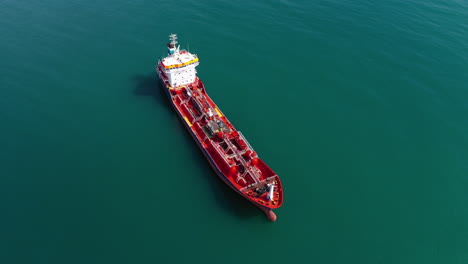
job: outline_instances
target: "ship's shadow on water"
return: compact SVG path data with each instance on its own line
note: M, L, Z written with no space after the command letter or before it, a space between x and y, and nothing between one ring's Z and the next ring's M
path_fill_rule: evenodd
M184 143L191 152L194 161L198 163L206 173L203 173L207 176L201 180L206 180L210 185L217 203L228 212L242 218L251 218L263 213L263 212L229 187L218 177L211 167L196 143L190 135L182 121L179 117L179 128L185 131L183 138L184 138ZM137 75L132 78L134 85L133 94L139 96L150 96L154 98L157 104L159 104L167 108L169 113L177 116L163 89L162 85L156 73L152 74L142 75ZM189 173L186 177L190 177Z
M152 74L142 75L136 75L131 79L134 83L135 87L134 86L133 94L141 96L150 96L154 98L157 103L162 105L170 111L172 107L167 97L162 88L162 85L156 73Z

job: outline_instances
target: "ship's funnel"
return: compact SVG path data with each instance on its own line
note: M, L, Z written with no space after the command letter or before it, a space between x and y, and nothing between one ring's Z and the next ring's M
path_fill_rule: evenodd
M171 34L170 36L169 34L170 43L167 44L168 48L168 54L171 55L175 53L177 49L176 47L177 41L177 35L175 34Z

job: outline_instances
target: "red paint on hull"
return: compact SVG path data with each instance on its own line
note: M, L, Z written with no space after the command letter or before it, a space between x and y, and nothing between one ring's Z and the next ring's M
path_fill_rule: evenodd
M261 209L270 221L276 221L276 215L272 210L280 207L283 202L283 191L280 179L257 155L240 132L236 130L207 94L203 84L198 78L192 84L180 87L173 88L168 85L167 78L158 65L157 71L174 108L214 170L221 179L234 190ZM222 123L221 128L213 134L211 129L214 121L215 126Z

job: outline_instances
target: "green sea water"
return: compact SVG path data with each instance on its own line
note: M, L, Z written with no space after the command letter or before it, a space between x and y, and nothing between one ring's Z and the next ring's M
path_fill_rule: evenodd
M112 1L0 0L0 264L145 263L246 263L467 264L468 257L468 2L464 0L320 0L265 0L259 1L195 0L116 0ZM154 68L159 57L164 55L169 33L179 33L180 44L200 57L199 76L204 82L210 95L237 128L242 131L264 161L281 176L286 199L275 223L268 222L262 212L227 187L214 173L159 88Z

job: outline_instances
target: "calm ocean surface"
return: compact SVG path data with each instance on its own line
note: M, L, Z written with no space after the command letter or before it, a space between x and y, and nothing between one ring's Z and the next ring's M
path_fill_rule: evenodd
M80 263L244 263L467 264L468 259L468 0L338 0L194 1L142 0L64 1L0 0L0 263L69 264ZM154 69L158 58L164 54L169 33L178 33L181 46L199 55L201 62L198 71L211 96L267 163L281 176L285 191L285 204L277 211L278 221L270 224L262 212L232 191L217 178L160 90Z

